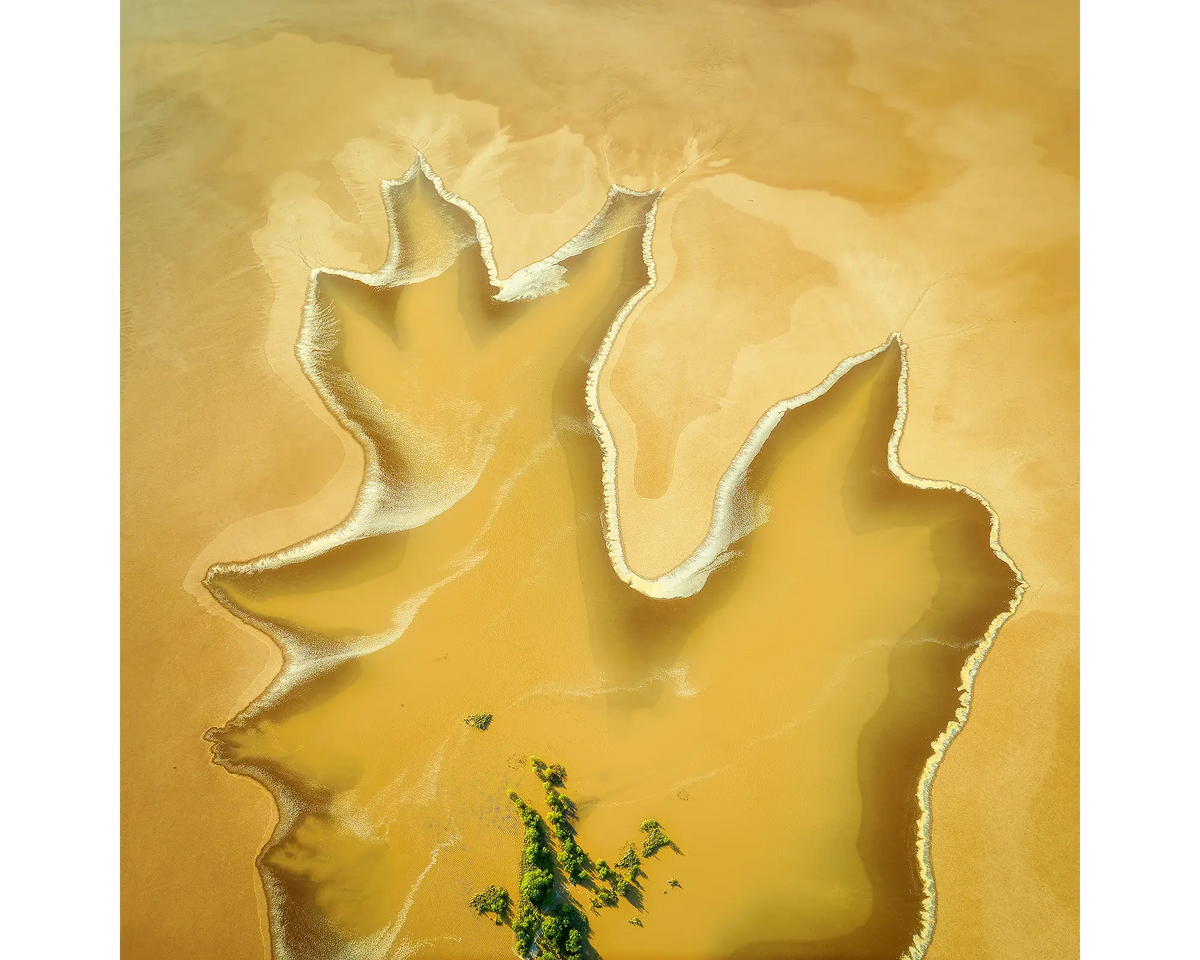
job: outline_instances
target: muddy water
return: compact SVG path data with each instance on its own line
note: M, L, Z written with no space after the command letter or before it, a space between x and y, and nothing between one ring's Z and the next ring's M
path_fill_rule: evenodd
M220 0L126 1L123 5L122 104L122 954L132 960L261 960L270 951L262 884L253 862L277 820L269 793L212 765L203 731L223 724L270 683L280 660L274 643L215 604L200 582L212 562L261 555L338 524L352 505L364 461L355 438L328 413L292 355L310 266L368 270L382 262L388 234L378 181L402 175L419 145L453 191L471 199L494 231L500 276L547 255L599 210L609 184L669 188L658 206L654 248L659 283L627 324L598 387L618 452L617 493L629 566L648 578L672 569L705 535L716 481L766 406L817 385L841 358L873 348L898 329L909 346L909 416L899 457L914 474L956 480L985 495L1003 519L1003 542L1033 587L990 651L976 686L971 718L936 775L932 803L939 920L928 960L1041 960L1078 955L1077 741L1078 5L1067 0L893 3L572 3ZM437 431L426 429L395 478L429 512L460 497L479 471L495 426L481 421L476 440L418 463L414 451L435 451ZM372 541L383 570L421 528ZM472 424L474 413L424 404L421 423ZM895 796L909 797L908 770L889 766ZM402 939L429 903L416 895Z
M302 357L333 408L368 448L366 478L352 519L327 535L276 555L215 566L206 581L214 596L284 647L288 666L266 693L212 738L218 762L264 783L279 803L280 825L259 858L277 957L398 956L494 957L508 952L512 932L475 916L466 901L489 883L517 892L521 827L505 793L511 788L544 810L529 755L564 764L579 843L594 858L617 859L647 816L657 818L676 844L647 861L634 893L618 907L591 913L591 945L604 957L728 956L899 957L920 932L924 888L918 856L919 783L933 743L956 715L962 666L1015 592L1014 572L991 551L989 512L964 492L907 487L887 466L903 359L897 342L844 375L824 396L786 415L754 461L741 499L757 525L695 597L649 600L617 579L603 540L601 457L584 396L588 367L615 316L649 281L642 249L654 195L612 197L591 243L562 260L559 288L532 299L497 300L472 221L419 172L388 193L400 258L374 278L321 274L313 283ZM486 733L464 725L466 714L495 714ZM560 894L588 907L589 888L563 885Z

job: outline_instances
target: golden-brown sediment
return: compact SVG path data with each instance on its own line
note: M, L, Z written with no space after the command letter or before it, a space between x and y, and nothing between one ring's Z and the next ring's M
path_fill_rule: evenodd
M507 9L501 18L381 10L354 3L335 8L206 5L202 17L181 3L123 16L123 490L122 605L123 953L130 958L262 958L258 879L248 864L275 820L267 794L210 766L199 735L253 697L278 669L261 634L213 612L198 578L213 560L264 554L338 522L351 506L361 471L359 447L325 410L291 354L310 266L328 263L365 271L382 262L386 235L377 182L401 175L419 142L454 191L470 197L493 229L501 275L546 255L600 207L609 181L659 187L690 161L671 141L699 119L701 157L669 192L654 245L661 284L627 329L619 408L602 380L599 394L625 467L675 460L667 494L645 504L623 493L623 529L634 568L652 577L676 565L705 535L715 483L761 413L780 397L808 391L838 362L902 330L912 364L902 461L917 475L951 477L985 494L1005 520L1005 541L1032 585L978 677L970 721L937 775L932 797L940 910L930 959L1070 957L1077 954L1077 647L1077 11L1074 4L982 3L965 19L953 3L864 9L841 3L754 9L729 29L728 7L687 4L686 17L629 10L619 32L596 26L599 10L570 4ZM722 282L735 300L802 268L817 279L790 310L790 327L691 299L695 277L676 270L731 239L732 215L748 218L735 237L763 266ZM673 206L693 188L713 195L683 241L668 249ZM896 129L925 172L906 185L896 174ZM783 97L764 112L749 69L766 70ZM816 268L790 260L776 230ZM837 177L817 180L831 149ZM780 58L761 37L775 37L789 52ZM575 68L596 79L588 86L568 78ZM656 308L670 292L676 318ZM688 425L712 403L721 412Z
M393 240L384 268L372 275L316 271L299 350L307 374L366 449L366 471L358 502L346 522L323 536L258 560L212 567L205 584L226 607L272 636L284 650L284 670L264 695L213 737L219 762L268 786L280 806L280 823L260 858L277 956L382 956L403 945L446 940L487 952L487 938L455 914L453 889L481 870L496 874L507 828L479 823L471 811L503 794L513 770L499 758L529 750L565 758L585 791L616 775L618 786L592 796L580 841L617 846L615 812L691 789L693 803L672 818L699 865L680 870L693 894L685 913L636 944L597 921L597 946L619 956L651 949L695 956L741 951L873 949L921 955L932 927L932 883L924 840L928 784L942 749L962 721L979 652L1015 603L1016 572L997 546L994 514L951 485L915 480L901 471L895 450L903 424L904 358L897 339L842 365L819 389L770 411L732 469L729 498L716 506L761 515L736 527L745 561L707 569L712 585L652 600L616 581L600 520L611 498L611 451L603 468L587 424L604 347L653 278L648 252L656 195L616 191L593 223L552 257L499 283L482 221L417 159L407 178L384 186ZM794 773L807 781L858 753L867 766L832 792L785 779L781 795L807 795L814 821L752 799L753 820L769 841L760 870L731 889L710 841L747 820L745 790L708 792L745 764L765 786L780 772L762 766L763 743L780 750L799 728L806 760ZM574 539L580 580L560 560L554 600L516 605L512 571ZM412 651L433 644L457 650L453 688L411 689ZM479 744L437 733L449 716L459 728L464 703L496 699L498 723ZM573 628L569 602L561 635L513 628L509 619L546 616L581 586L587 619ZM794 658L812 677L781 688L758 675L758 664ZM803 849L842 836L841 853L802 853L795 862L776 863L785 834ZM829 649L822 655L791 639L797 625L815 629ZM764 720L714 728L756 698ZM697 690L690 683L714 656L728 661ZM807 574L794 552L814 551L827 571ZM789 896L760 883L791 875L800 886ZM468 481L437 490L436 473L443 466ZM927 686L918 708L904 704L906 682ZM783 581L812 594L812 602L773 593ZM438 828L419 807L449 811L450 826ZM864 602L897 619L860 622ZM890 684L869 679L890 650ZM919 864L921 887L906 889L905 863ZM839 406L812 403L842 381ZM555 447L565 453L567 474L547 468ZM841 549L857 559L830 581ZM483 744L493 760L463 765ZM849 883L844 903L823 893ZM416 783L406 773L415 761L426 770ZM843 827L831 832L828 816L838 808ZM396 723L412 731L404 740L387 731ZM467 439L465 448L443 446L446 437ZM408 702L404 715L383 691ZM761 527L764 497L774 516ZM560 495L574 486L573 509ZM845 509L844 528L828 526Z

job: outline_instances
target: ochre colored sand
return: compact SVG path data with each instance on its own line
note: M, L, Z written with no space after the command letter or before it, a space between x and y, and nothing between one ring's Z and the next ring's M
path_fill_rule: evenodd
M272 829L276 811L263 789L211 765L202 732L225 722L267 685L280 660L265 639L222 612L199 584L210 563L274 551L342 520L363 472L357 444L332 421L292 355L309 266L370 270L382 262L387 236L377 183L405 171L418 144L453 191L470 198L490 226L500 276L548 254L598 210L613 179L638 190L666 185L653 246L660 282L619 338L599 390L618 447L618 500L630 566L647 577L669 570L693 549L709 524L714 485L758 417L774 401L812 388L844 357L873 348L898 329L909 345L909 414L899 457L913 474L954 480L985 495L1002 519L1002 541L1031 585L1020 611L1003 629L978 678L972 716L935 780L933 850L940 909L930 958L1068 957L1077 954L1077 86L1075 9L1005 3L960 20L953 5L868 12L837 4L737 14L706 6L643 22L563 5L534 23L479 10L465 19L369 10L324 21L242 7L241 12L126 16L123 160L123 952L130 957L265 957L266 913L252 859ZM629 804L630 817L596 811L579 837L599 857L645 814L659 817L685 849L676 869L686 891L665 895L643 930L614 923L605 955L658 947L687 921L668 912L704 897L703 871L727 867L722 852L683 842L699 800L675 801L672 813ZM776 909L763 889L719 902L772 937L835 937L865 918L862 877L844 876L845 902L813 919ZM573 796L616 794L589 779L587 751L564 740L541 754L567 764ZM539 724L515 710L510 743L502 725L466 745L521 754ZM752 941L745 930L721 939L701 923L693 935L715 951ZM734 688L753 679L715 659L707 668ZM886 694L867 659L855 695ZM712 802L732 815L754 795L745 789ZM411 915L415 930L435 923L417 900ZM462 752L459 770L478 769L488 757Z

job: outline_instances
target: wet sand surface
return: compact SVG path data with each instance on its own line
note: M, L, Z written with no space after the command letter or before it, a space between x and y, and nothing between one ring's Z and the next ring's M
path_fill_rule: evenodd
M275 808L262 788L210 765L203 730L224 724L266 686L280 665L269 643L216 607L199 582L211 563L266 554L338 524L351 508L364 466L356 442L329 414L292 357L310 265L369 271L383 261L388 234L377 183L404 173L418 144L450 188L475 204L491 229L500 276L550 253L599 210L611 180L639 190L666 185L653 243L659 282L619 337L599 387L618 449L617 494L630 566L652 577L684 560L710 523L715 483L766 406L816 385L837 363L900 330L909 346L909 420L899 456L912 473L958 481L988 497L1031 590L979 673L973 715L935 780L933 850L940 907L931 956L1068 956L1077 951L1075 480L1076 282L1074 10L980 8L973 20L832 6L748 12L728 39L698 44L713 7L668 39L652 19L560 33L557 51L537 31L481 57L478 44L530 25L482 16L453 37L439 18L413 8L420 30L405 38L404 16L363 9L361 20L255 8L192 19L181 4L171 20L127 10L124 159L124 951L128 956L265 957L266 911L252 861L274 826ZM780 459L763 484L771 519L744 541L743 569L790 570L828 617L799 645L792 609L749 599L770 577L724 567L669 630L642 623L599 538L599 453L592 438L562 427L584 396L565 359L479 404L509 428L543 451L479 565L434 593L404 639L342 669L341 686L235 741L245 758L273 756L319 717L329 742L290 774L340 798L323 829L300 839L349 872L378 869L379 898L351 903L328 876L309 915L331 918L344 940L397 915L452 820L462 840L443 849L407 913L403 936L511 937L471 915L464 898L490 881L514 888L520 831L503 789L537 790L531 773L507 761L533 753L566 764L583 848L612 860L645 816L656 816L680 846L646 865L644 928L628 926L629 905L594 917L594 943L603 955L720 955L769 940L786 956L897 956L907 947L914 889L887 844L913 845L893 825L913 771L869 766L902 716L920 726L911 685L961 670L961 646L909 642L945 579L937 564L965 565L930 532L956 522L870 490L849 446L883 458L895 388L886 353L787 421L822 472ZM441 523L421 575L468 542L467 497L422 529L356 545L371 576L337 594L316 564L305 581L247 584L243 602L343 641L388 623L390 591L419 590L416 539ZM426 493L448 464L464 486L496 426L474 410L424 407L455 435L470 420L477 440L404 470L412 489ZM533 516L555 578L503 606L494 593L524 583L512 569ZM384 850L344 827L378 798L419 811ZM738 885L717 881L743 863L703 829L707 817L753 820ZM617 64L577 100L549 94L575 67L621 50ZM359 372L386 362L370 305L345 301L360 324ZM570 692L652 681L637 694L529 697L531 675ZM595 282L615 296L641 260L614 252ZM851 659L854 675L833 684L831 670L871 633L892 645ZM503 657L480 652L502 636L480 626L498 607L510 612ZM525 459L520 442L487 460L497 479ZM413 703L388 693L397 676L425 679ZM423 805L421 783L444 740L434 801ZM306 876L302 848L283 848L277 870ZM496 711L496 725L482 735L460 724L474 710ZM385 760L358 755L366 716ZM422 355L451 355L460 344L421 341ZM505 70L522 51L541 72ZM431 374L430 385L460 396L462 385ZM806 912L793 904L820 894L835 900ZM837 621L870 606L878 623ZM719 773L673 793L675 783L726 766ZM862 578L839 577L837 563L856 563ZM438 687L436 669L470 682ZM796 532L772 554L772 530ZM761 101L773 78L789 93ZM486 469L471 495L487 502ZM772 494L785 481L806 496Z

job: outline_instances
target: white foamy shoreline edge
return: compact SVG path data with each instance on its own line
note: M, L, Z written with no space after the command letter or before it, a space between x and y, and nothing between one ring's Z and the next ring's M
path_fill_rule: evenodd
M1000 523L998 514L985 498L970 488L950 482L921 478L908 473L899 461L899 446L908 411L907 394L908 365L907 347L898 333L893 333L884 346L896 339L901 348L901 368L898 380L898 410L888 448L888 468L901 482L917 488L951 490L968 495L983 505L990 518L990 545L992 552L1011 569L1017 584L1007 609L993 619L960 672L959 703L954 718L931 745L932 753L924 766L917 793L919 808L917 851L924 890L920 929L902 960L923 960L931 944L936 924L937 895L932 860L931 837L931 802L933 781L950 745L962 730L969 716L977 674L993 644L1000 628L1016 611L1028 585L1013 560L1000 544Z

